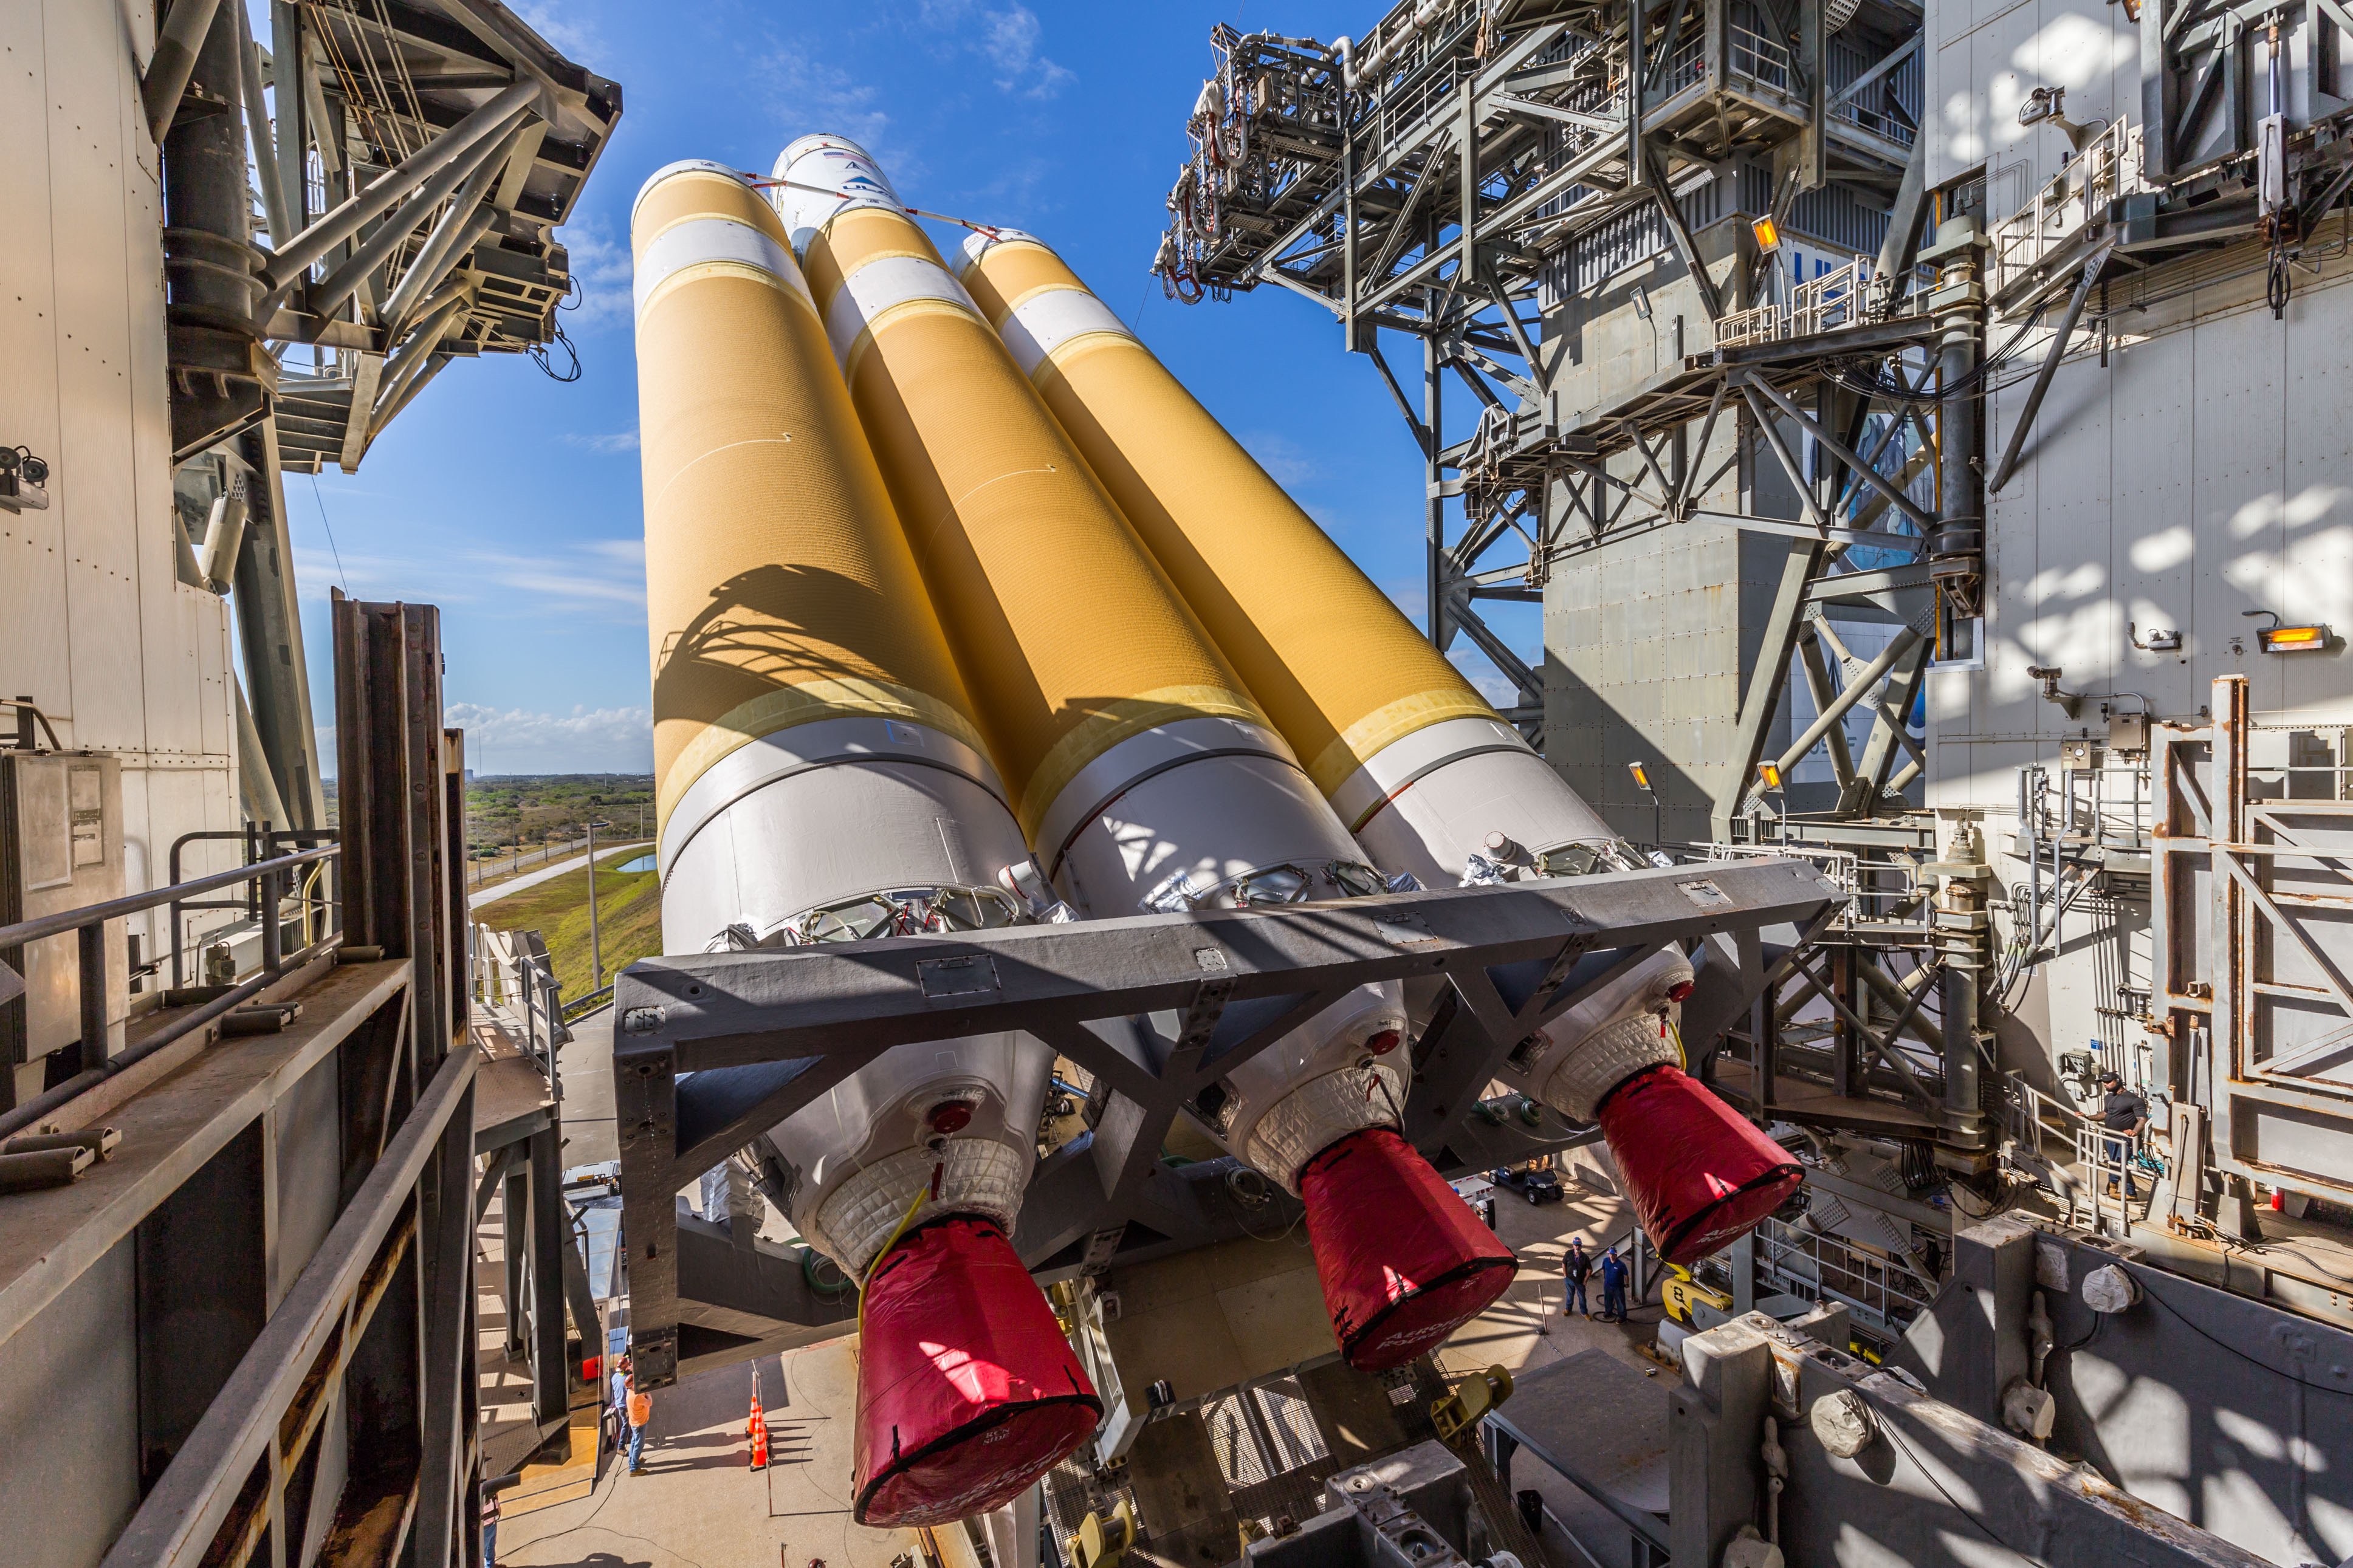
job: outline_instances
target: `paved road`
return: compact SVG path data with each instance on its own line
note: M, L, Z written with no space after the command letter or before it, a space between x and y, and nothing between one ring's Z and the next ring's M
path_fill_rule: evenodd
M531 887L586 865L587 856L584 853L470 896L470 908L478 908L500 899L512 892ZM652 848L651 840L639 843L616 846L597 851L598 858L608 863L625 851L638 851Z

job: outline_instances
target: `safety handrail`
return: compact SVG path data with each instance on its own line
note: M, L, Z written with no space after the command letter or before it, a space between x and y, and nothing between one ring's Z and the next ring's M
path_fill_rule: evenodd
M0 1116L0 1138L31 1127L90 1089L209 1024L301 965L340 943L340 931L332 931L290 956L282 952L279 919L285 876L301 867L340 857L341 845L328 844L251 863L239 868L0 927L0 952L69 932L79 933L80 1034L85 1068L66 1081ZM109 921L177 904L200 894L256 880L259 885L259 902L270 915L263 922L263 963L257 973L169 1020L133 1048L108 1057L110 993L106 974L105 928Z
M2136 1151L2112 1152L2128 1140L2066 1103L2028 1083L2016 1069L2004 1074L2007 1084L2008 1136L2042 1162L2042 1134L2054 1131L2067 1138L2073 1150L2074 1163L2090 1173L2085 1195L2095 1225L2105 1223L2104 1176L2113 1172L2117 1184L2117 1217L2120 1225L2129 1223L2129 1203L2126 1196ZM2072 1207L2079 1199L2073 1178L2053 1166L2052 1174L2066 1190L2063 1194ZM2048 1127L2040 1116L2042 1106L2057 1112L2060 1127Z
M235 841L247 846L247 870L269 858L268 851L286 845L310 850L323 842L332 844L338 837L334 829L274 829L267 821L235 830L200 830L180 835L170 846L167 859L167 886L179 887L182 855L188 844L203 841ZM171 937L170 957L173 988L185 984L185 945L182 940L181 916L189 910L237 910L261 926L266 892L260 878L242 878L249 886L245 897L207 901L191 895L206 889L196 887L170 900L169 920ZM298 890L291 895L302 901L306 937L312 906L322 911L332 907L332 898L312 898L309 891ZM274 921L263 933L266 965L274 931L282 942L282 928ZM282 898L268 906L283 920ZM280 883L281 896L290 884Z
M341 845L330 845L253 863L179 884L35 918L0 928L0 948L11 947L155 909L188 895L210 891L249 880L260 875L340 856Z
M560 1107L561 1092L556 1054L569 1021L593 1009L574 1010L579 1003L566 1004L548 956L517 948L502 958L484 946L477 948L476 993L480 1000L502 1010L512 1005L522 1026L523 1054L545 1079L551 1095ZM600 995L610 1001L610 983L601 992L590 993L578 1002L590 1002ZM477 931L487 940L487 928L476 927Z
M2148 188L2141 165L2141 137L2126 116L2119 115L2085 144L2079 154L2039 187L2020 209L1993 224L1989 236L1993 290L1998 296L2087 226L2105 218L2115 199Z

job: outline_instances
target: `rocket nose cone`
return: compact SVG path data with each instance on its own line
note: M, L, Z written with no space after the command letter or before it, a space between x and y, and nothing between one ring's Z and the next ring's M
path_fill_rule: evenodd
M846 153L860 161L872 163L872 156L862 145L845 136L829 132L818 132L801 136L787 145L779 155L772 172L776 177L783 177L793 163L807 154L828 149Z
M1309 1237L1328 1311L1345 1359L1359 1371L1377 1372L1404 1363L1436 1345L1506 1290L1517 1268L1514 1258L1435 1170L1395 1131L1377 1126L1350 1134L1310 1160L1298 1179Z
M891 1253L868 1284L860 1340L859 1405L854 1484L857 1522L878 1529L946 1523L1002 1506L1029 1488L1094 1431L1103 1406L1043 1297L997 1226L987 1220L957 1216L920 1230Z
M1757 1225L1788 1199L1804 1179L1803 1166L1723 1101L1671 1064L1639 1072L1611 1091L1598 1110L1599 1120L1645 1232L1663 1258L1684 1265L1715 1251Z

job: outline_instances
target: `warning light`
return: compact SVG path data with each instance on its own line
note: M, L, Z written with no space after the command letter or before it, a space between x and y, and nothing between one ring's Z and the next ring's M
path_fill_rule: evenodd
M1752 233L1759 248L1769 251L1777 249L1779 244L1778 226L1771 216L1761 216L1752 221Z
M1636 787L1647 794L1651 792L1651 785L1644 763L1638 760L1628 764Z
M2258 629L2257 635L2262 650L2267 653L2285 653L2323 650L2328 646L2330 639L2329 628L2321 625L2275 626Z
M1779 791L1783 785L1781 770L1776 763L1767 762L1759 763L1757 769L1757 777L1762 787L1768 791Z

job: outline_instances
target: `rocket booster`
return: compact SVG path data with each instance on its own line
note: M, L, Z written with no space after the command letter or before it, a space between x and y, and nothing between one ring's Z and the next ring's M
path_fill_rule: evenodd
M958 253L960 278L1072 441L1233 664L1376 866L1438 886L1639 868L1644 862L1493 710L1049 247L1017 230L974 234ZM1687 1079L1669 1025L1694 972L1672 948L1582 1001L1515 1053L1511 1068L1531 1093L1575 1120L1601 1121L1654 1244L1676 1261L1704 1255L1780 1205L1801 1174L1788 1155Z
M632 218L664 941L669 952L758 948L1005 924L1027 915L996 877L1028 854L875 462L833 364L815 303L773 210L740 176L718 164L686 162L659 171L640 192ZM921 1445L861 1429L857 1513L866 1522L931 1522L988 1508L1026 1488L1093 1428L1101 1405L1008 1239L1029 1175L1052 1055L1024 1036L1003 1034L889 1051L758 1142L769 1187L803 1237L862 1282L861 1422L871 1418L866 1383L886 1384L895 1426L928 1435Z
M797 141L777 161L776 203L802 257L838 359L1040 872L1077 908L1095 915L1309 900L1377 890L1380 884L1287 743L1133 530L864 150L837 136ZM1355 1267L1376 1282L1342 1303L1324 1273L1343 1351L1360 1367L1396 1365L1470 1317L1508 1284L1513 1261L1393 1131L1409 1075L1399 987L1367 984L1203 1092L1191 1110L1227 1147L1306 1201L1311 1235L1345 1224L1345 1186L1311 1178L1338 1161L1392 1175L1398 1196Z

